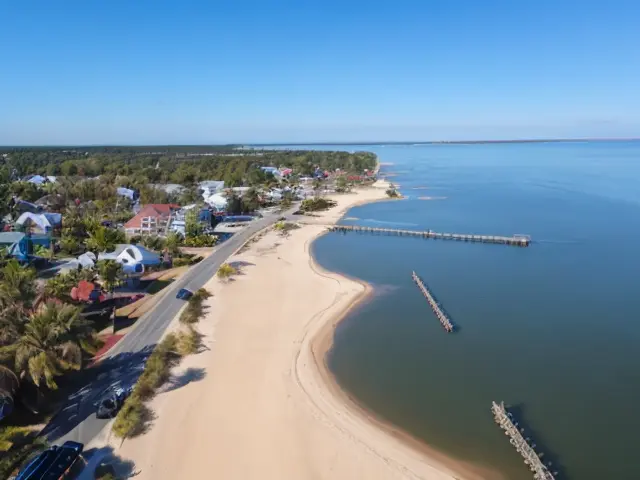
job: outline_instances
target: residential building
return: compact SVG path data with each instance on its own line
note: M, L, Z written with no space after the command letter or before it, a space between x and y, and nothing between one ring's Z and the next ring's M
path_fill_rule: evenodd
M221 192L224 188L224 181L208 180L199 183L198 187L202 193L203 199L206 201L207 198L217 193Z
M167 232L173 213L181 207L175 204L147 204L131 219L124 225L125 231L128 235L163 235Z
M270 173L277 177L281 176L281 172L279 171L277 167L268 166L264 166L260 168L266 173Z
M99 253L98 260L113 260L123 265L123 273L129 276L137 276L142 275L147 267L160 265L162 261L160 257L157 253L151 251L140 245L124 244L118 244L114 252L109 252Z
M55 176L43 176L39 175L35 174L37 175L31 175L24 178L23 181L24 181L35 184L36 185L42 185L48 183L55 183L57 179Z
M179 184L168 183L166 184L150 184L150 186L156 189L162 190L166 192L167 194L172 195L178 195L182 193L186 188Z
M22 228L32 228L39 233L45 234L49 234L55 229L60 227L62 223L62 214L58 213L41 213L37 214L29 212L26 212L21 214L15 223Z
M49 236L41 235L27 235L22 232L0 232L0 249L5 249L6 255L17 259L20 261L27 261L33 254L33 245L41 245L46 247L50 247L51 240Z

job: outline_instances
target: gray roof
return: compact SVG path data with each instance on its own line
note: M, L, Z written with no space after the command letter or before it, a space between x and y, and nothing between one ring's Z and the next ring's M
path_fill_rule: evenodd
M165 184L149 184L154 188L159 189L164 191L169 194L178 193L180 193L187 188L183 187L185 186L178 184L169 183Z
M0 232L0 244L12 244L17 243L23 239L26 233L20 232Z
M220 188L218 189L224 188L224 181L214 180L204 180L206 181L201 181L198 185L201 187Z

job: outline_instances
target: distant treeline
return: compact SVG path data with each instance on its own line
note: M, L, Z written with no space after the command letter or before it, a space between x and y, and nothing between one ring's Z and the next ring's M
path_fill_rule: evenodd
M263 166L290 167L299 175L311 175L316 167L331 170L338 168L349 172L360 173L365 169L374 169L376 164L376 155L369 152L315 151L295 150L258 150L236 149L232 146L212 147L196 146L178 147L95 147L91 150L82 148L68 149L20 148L6 153L0 165L0 183L9 183L30 174L73 177L95 177L99 175L120 175L136 178L137 183L176 183L188 186L202 180L224 180L229 187L243 184L251 170Z
M177 145L152 145L148 146L59 146L55 147L47 146L26 147L22 146L0 146L0 154L5 153L28 151L33 152L55 152L72 154L97 153L113 154L130 153L136 154L152 152L167 154L178 153L226 153L233 152L240 145L187 145L183 146Z

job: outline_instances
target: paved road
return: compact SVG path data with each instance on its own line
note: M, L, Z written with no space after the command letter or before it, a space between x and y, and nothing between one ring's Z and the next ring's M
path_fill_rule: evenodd
M168 287L165 295L152 310L139 319L133 329L117 344L107 354L96 368L96 378L69 398L69 404L58 413L42 432L51 441L58 444L68 440L80 442L86 445L104 429L108 421L96 418L94 404L111 386L134 383L144 366L144 362L171 322L184 304L184 300L175 299L175 292L182 287L194 291L203 286L214 274L222 263L256 232L274 223L282 216L289 217L298 208L293 208L281 214L271 214L254 221L220 245L211 255L200 262Z

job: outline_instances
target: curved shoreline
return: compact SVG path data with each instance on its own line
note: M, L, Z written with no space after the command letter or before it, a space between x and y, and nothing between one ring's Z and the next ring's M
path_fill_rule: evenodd
M237 263L241 271L232 282L221 282L214 276L205 286L213 295L206 301L207 313L198 325L204 348L196 355L185 357L172 373L177 389L171 388L152 399L150 406L157 416L152 429L144 436L128 440L118 448L118 454L135 462L141 479L167 480L211 476L228 479L280 480L284 478L330 480L364 479L374 480L473 480L496 478L439 453L377 417L340 388L326 365L326 353L331 348L335 327L354 309L370 298L374 290L365 282L322 269L310 254L311 244L355 205L385 198L384 189L359 190L355 196L335 196L338 206L315 217L301 217L298 223L307 225L284 236L273 230L264 233L245 249L232 255L228 261Z
M374 287L369 283L361 279L351 277L343 273L329 271L319 265L311 251L312 244L327 232L321 232L306 243L305 248L309 256L309 266L317 275L340 282L341 279L359 284L362 290L351 300L348 305L325 320L314 332L307 345L314 361L314 366L327 391L342 403L355 416L375 427L417 453L434 468L458 480L480 480L488 478L499 480L505 478L498 472L454 458L440 451L414 436L372 411L358 399L353 396L340 385L328 366L327 358L333 348L335 332L339 324L347 318L351 312L370 299L374 293ZM353 207L385 200L385 199L358 202L343 211L341 216L336 222L343 218ZM421 478L412 472L415 478ZM384 461L391 461L386 457Z

